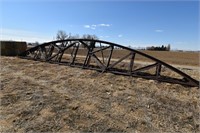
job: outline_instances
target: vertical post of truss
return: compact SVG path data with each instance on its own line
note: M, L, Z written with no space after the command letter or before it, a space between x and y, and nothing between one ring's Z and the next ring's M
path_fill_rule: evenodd
M88 66L90 63L91 58L91 54L95 46L95 42L93 40L89 46L87 55L85 60L84 63L83 67L85 66L89 67Z
M77 46L75 44L76 49L74 54L73 59L71 63L72 64L74 64L74 62L76 58L77 53L79 48L79 42Z
M135 56L135 52L132 52L131 55L130 61L129 70L130 76L132 73L132 71L134 63Z
M100 46L102 57L103 63L105 63L104 58L104 56L101 43L100 42Z
M58 56L58 62L61 62L62 57L64 53L64 51L62 50L58 51L61 52L59 57L59 55L58 54L59 58Z
M39 59L41 54L41 47L39 46L36 51L34 57L34 59Z
M110 62L112 55L114 47L114 46L111 45L111 49L110 52L107 63L106 67L107 69L110 64Z
M47 59L51 57L54 50L54 46L52 44L48 46L47 52L46 61L49 60Z
M161 64L159 62L156 67L156 76L160 76L161 68Z

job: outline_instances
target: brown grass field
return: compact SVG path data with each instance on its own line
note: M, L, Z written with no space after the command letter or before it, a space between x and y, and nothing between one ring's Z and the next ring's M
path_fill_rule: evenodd
M166 63L173 64L183 65L194 66L198 66L200 65L199 62L200 56L200 52L186 52L170 51L140 51L143 52L159 59L166 62ZM141 58L143 57L141 57L137 59L140 60L145 60Z
M196 66L196 67L200 66L200 52L190 52L168 51L156 51L142 50L138 50L141 52L148 54L152 56L169 64L174 65L181 65ZM122 57L128 54L128 52L127 50L117 49L115 51L114 49L113 55L112 57L117 59L118 58ZM150 62L150 60L144 57L137 54L136 55L135 59L138 61L145 61ZM78 54L79 55L84 55L84 57L87 53L88 52L84 49L79 49ZM104 53L104 55L108 55L109 53L109 51L105 50ZM68 53L69 53L73 50L69 50L65 52ZM99 53L96 54L100 57L101 55L100 51ZM30 48L32 47L27 47Z
M198 87L186 87L177 84L163 83L155 81L116 75L109 73L100 73L95 71L59 65L21 59L14 57L7 57L1 56L1 84L0 97L1 101L0 108L0 132L135 132L139 133L148 132L200 132L200 121L199 117L200 103L200 96ZM145 51L149 54L164 60L168 63L192 66L198 66L198 60L199 53L175 52L159 52ZM180 69L196 79L200 80L199 74L199 70L195 69ZM173 73L165 71L169 76ZM124 54L123 50L120 55Z
M155 51L141 50L141 52L148 54L152 56L169 64L174 65L180 65L197 66L195 67L200 66L199 62L200 60L200 52L187 52L169 51ZM126 50L116 49L118 50L114 50L112 57L116 59L127 55L129 52ZM151 60L147 59L148 58L142 56L138 54L137 53L135 59L138 61L151 62ZM79 49L78 54L79 55L86 55L87 51L84 49ZM109 51L104 50L104 55L109 55ZM97 57L101 57L101 53L100 52L95 54L99 56ZM67 53L71 52L70 50L68 51L65 52Z

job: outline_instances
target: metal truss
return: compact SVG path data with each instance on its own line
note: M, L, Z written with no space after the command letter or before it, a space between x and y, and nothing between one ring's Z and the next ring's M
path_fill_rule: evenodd
M136 50L117 44L109 42L99 40L83 39L69 39L61 41L54 41L42 44L35 47L29 49L20 55L21 58L32 59L32 60L43 61L51 63L54 63L66 65L74 67L80 67L84 69L89 69L96 70L102 72L108 72L116 74L125 75L133 77L138 77L142 78L155 80L163 82L167 82L189 86L199 87L199 82L183 72L172 66L162 61L151 56ZM137 65L136 56L144 58L149 61L142 62L142 65ZM174 73L174 75L171 75L165 71L168 70Z

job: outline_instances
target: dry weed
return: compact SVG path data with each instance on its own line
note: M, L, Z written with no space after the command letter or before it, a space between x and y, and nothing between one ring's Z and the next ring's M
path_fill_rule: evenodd
M133 78L122 76L118 76L108 73L101 74L95 71L85 70L55 64L51 64L34 61L23 60L15 57L1 57L1 86L0 95L1 101L0 118L1 132L62 132L66 131L70 132L74 131L89 132L162 132L199 132L199 126L200 122L199 117L199 91L197 88L185 87L176 84L160 83L156 81L137 78ZM198 77L198 73L191 70L186 72L194 77Z

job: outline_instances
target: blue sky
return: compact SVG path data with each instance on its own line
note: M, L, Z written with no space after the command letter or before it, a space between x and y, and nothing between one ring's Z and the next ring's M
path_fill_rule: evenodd
M107 0L109 1L102 0L94 1L78 0L74 1L70 0L19 0L0 0L0 12L1 40L15 40L33 42L37 41L41 42L52 41L55 37L58 30L63 30L74 35L93 34L97 35L99 39L109 41L128 46L137 47L142 47L154 45L164 45L171 44L172 49L189 50L200 50L200 39L198 38L199 32L199 1L151 1L117 0Z

